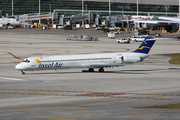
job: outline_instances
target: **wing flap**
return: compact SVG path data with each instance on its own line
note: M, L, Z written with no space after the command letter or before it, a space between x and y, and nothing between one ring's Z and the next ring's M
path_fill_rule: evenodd
M89 65L89 67L97 68L106 67L112 67L125 66L125 64L91 64L93 65Z
M102 63L104 64L98 63L96 64L84 64L80 65L80 67L91 68L97 68L108 67L112 67L125 66L126 64L106 64ZM131 65L132 64L128 64L127 65Z

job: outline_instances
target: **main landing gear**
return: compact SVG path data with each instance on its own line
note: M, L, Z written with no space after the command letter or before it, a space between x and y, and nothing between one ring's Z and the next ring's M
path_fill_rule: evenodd
M23 71L21 71L23 76L24 74L25 76L25 72Z
M94 72L94 68L89 68L89 72ZM105 69L101 68L100 67L99 72L104 72L104 70Z
M101 68L100 67L99 72L104 72L104 70L105 69Z
M93 68L89 68L89 72L94 72L94 69Z

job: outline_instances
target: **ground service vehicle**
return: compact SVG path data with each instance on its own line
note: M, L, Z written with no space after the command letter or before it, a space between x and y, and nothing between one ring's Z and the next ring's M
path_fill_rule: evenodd
M131 41L140 42L144 41L144 40L146 36L131 36L130 39Z
M125 38L120 38L122 39L119 38L117 41L116 39L117 43L121 44L120 43L122 44L125 43L129 44L130 42L130 40Z

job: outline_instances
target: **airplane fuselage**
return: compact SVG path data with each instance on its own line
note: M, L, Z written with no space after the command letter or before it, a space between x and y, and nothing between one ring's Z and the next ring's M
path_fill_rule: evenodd
M32 57L24 59L21 63L19 63L16 67L17 70L26 71L40 70L55 69L59 69L78 68L100 68L107 67L120 66L124 64L128 64L141 61L145 58L149 56L148 54L136 53L131 52L129 53L116 53L98 54L80 55L68 55L50 56Z
M1 18L0 20L0 24L5 25L12 25L17 26L21 25L20 21L15 20L17 19L11 18Z

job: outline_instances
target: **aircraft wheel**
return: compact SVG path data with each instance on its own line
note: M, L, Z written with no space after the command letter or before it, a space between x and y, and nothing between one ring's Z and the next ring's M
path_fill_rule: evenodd
M101 68L100 67L99 72L104 72L104 70L105 69Z
M89 72L94 72L94 69L93 68L89 68Z
M21 71L23 76L24 74L25 76L25 72L23 71Z

